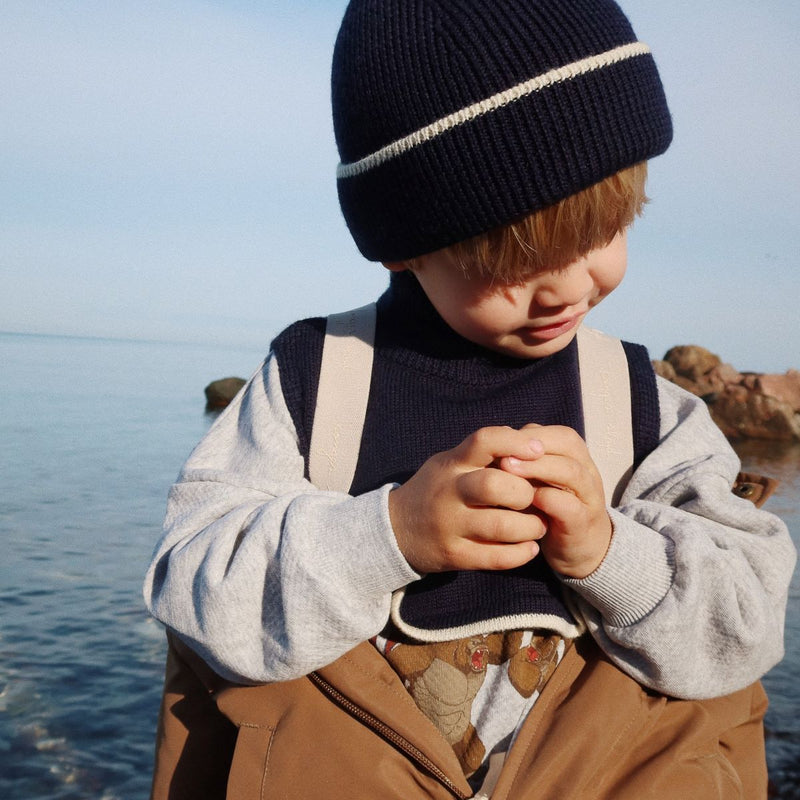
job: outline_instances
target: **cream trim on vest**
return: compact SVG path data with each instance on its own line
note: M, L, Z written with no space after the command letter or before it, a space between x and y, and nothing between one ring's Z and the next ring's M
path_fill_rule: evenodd
M588 448L602 478L608 506L616 506L632 472L634 453L631 413L631 391L627 357L620 340L581 325L577 333L578 351L585 438Z
M351 485L357 462L370 388L377 309L375 303L328 317L310 446L308 469L311 482L320 489L347 492Z
M516 614L481 620L463 625L436 629L419 628L408 623L401 615L400 611L406 587L402 587L392 593L390 618L395 627L405 635L419 642L435 643L452 641L493 632L520 630L546 630L557 634L566 639L574 639L581 635L586 629L583 619L570 605L569 607L578 622L572 623L557 615L540 613Z

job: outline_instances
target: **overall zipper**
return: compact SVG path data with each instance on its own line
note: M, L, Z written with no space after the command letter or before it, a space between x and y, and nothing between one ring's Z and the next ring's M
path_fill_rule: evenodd
M321 677L318 673L314 672L308 676L323 692L346 711L369 727L400 750L408 757L436 778L452 793L461 800L468 800L472 795L463 793L434 762L424 755L421 751L391 728L376 717L355 704Z

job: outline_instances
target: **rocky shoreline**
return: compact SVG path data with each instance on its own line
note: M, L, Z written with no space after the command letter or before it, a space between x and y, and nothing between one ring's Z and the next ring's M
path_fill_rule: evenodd
M713 419L727 437L732 440L751 439L791 442L800 442L800 371L793 369L783 374L740 372L707 349L694 345L684 345L671 348L662 359L652 362L657 373L702 398L707 404Z
M800 442L800 371L794 369L782 374L740 372L707 349L694 345L684 345L671 348L662 359L653 361L656 373L705 400L713 419L730 440L756 439L773 441ZM241 378L229 377L213 381L205 389L207 410L217 410L226 407L245 383Z

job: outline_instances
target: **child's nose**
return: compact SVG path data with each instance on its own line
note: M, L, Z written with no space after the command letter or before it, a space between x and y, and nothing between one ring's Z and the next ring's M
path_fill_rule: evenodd
M533 295L533 304L541 308L553 309L580 305L584 302L591 292L593 280L589 271L579 264L574 264L564 270L556 271L543 274L536 286Z

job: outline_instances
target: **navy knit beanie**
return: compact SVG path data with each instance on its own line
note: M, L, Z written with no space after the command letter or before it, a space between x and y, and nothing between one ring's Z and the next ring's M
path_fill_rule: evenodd
M362 254L370 260L392 261L413 258L498 227L567 197L627 167L664 152L672 139L671 120L657 69L647 46L638 41L626 17L613 0L350 0L334 49L332 77L333 122L341 161L337 175L340 201L345 220Z

